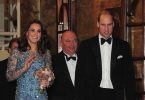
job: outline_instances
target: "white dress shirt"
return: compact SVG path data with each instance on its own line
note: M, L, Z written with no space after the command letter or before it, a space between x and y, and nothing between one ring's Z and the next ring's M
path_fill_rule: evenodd
M66 59L66 55L65 58L66 62L70 76L72 81L73 85L76 85L74 84L75 80L75 73L77 61L78 57L77 59L77 54L75 54L71 56L76 57L76 60L69 59L71 60L67 61ZM69 58L70 56L66 54Z
M108 44L106 41L102 46L101 43L101 38L103 38L99 33L99 41L101 54L102 68L102 79L100 85L101 88L106 88L113 89L112 80L111 82L110 74L111 70L110 72L111 66L110 68L111 62L111 57L112 45L112 41L111 44Z

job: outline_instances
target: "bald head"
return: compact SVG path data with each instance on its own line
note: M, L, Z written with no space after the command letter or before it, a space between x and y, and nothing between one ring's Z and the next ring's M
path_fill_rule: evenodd
M72 36L70 35L75 35L76 37L76 34L72 31L68 31L70 30L66 31L62 34L61 38L68 36L66 35Z

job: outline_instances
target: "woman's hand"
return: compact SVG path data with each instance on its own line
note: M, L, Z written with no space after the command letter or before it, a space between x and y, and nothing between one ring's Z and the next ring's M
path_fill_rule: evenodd
M27 71L31 66L36 57L35 55L30 55L26 60L24 66L24 70Z

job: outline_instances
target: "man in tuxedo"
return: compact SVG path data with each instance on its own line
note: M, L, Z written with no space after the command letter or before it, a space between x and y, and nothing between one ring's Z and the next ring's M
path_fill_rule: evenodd
M83 67L82 74L82 85L84 85L84 88L87 87L86 89L88 96L89 100L136 100L136 92L135 79L133 63L131 55L131 50L128 43L125 41L115 38L112 33L113 33L114 23L113 17L109 11L107 10L103 10L98 17L97 21L97 25L99 32L98 36L92 37L91 39L85 40L80 44L79 52L80 54L80 62Z
M6 72L8 60L7 58L1 61L0 62L0 87L1 91L0 89L1 93L1 96L0 97L4 99L5 100L15 100L15 95L16 81L8 82L6 78ZM11 54L13 49L14 49L18 48L19 44L19 39L18 38L14 38L10 41L8 49L8 53Z
M61 37L61 41L60 42L62 50L61 52L57 54L52 57L52 64L54 72L55 78L54 84L49 88L48 89L49 100L80 100L81 96L79 95L80 91L78 93L79 87L78 83L79 79L79 68L78 63L79 61L77 51L78 45L78 41L77 37L75 33L71 31L65 31L62 35Z

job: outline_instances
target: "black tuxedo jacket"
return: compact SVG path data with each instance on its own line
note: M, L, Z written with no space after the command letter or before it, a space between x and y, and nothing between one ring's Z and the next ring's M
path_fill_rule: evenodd
M115 93L116 100L124 100L124 93L126 96L127 100L135 100L136 96L134 95L136 94L135 89L136 91L135 84L135 80L134 69L131 55L131 51L128 43L124 41L114 38L113 39L112 49L111 56L111 79L116 95ZM89 39L82 42L79 49L80 57L80 63L82 67L83 65L82 75L81 73L82 77L81 83L82 81L82 86L87 89L88 98L93 98L89 100L101 100L97 95L99 92L99 88L102 77L102 69L100 48L99 44L99 40L98 36Z
M79 79L78 75L79 73L79 68L78 64L79 60L79 56L78 58L77 65L76 64L75 79L75 85L73 85L69 72L67 66L65 59L64 54L65 53L61 52L52 57L52 64L54 72L55 78L54 84L49 88L48 89L48 94L50 98L48 99L53 100L82 100L78 98L81 98L81 96L79 96L81 92L79 90L79 81L78 83Z

